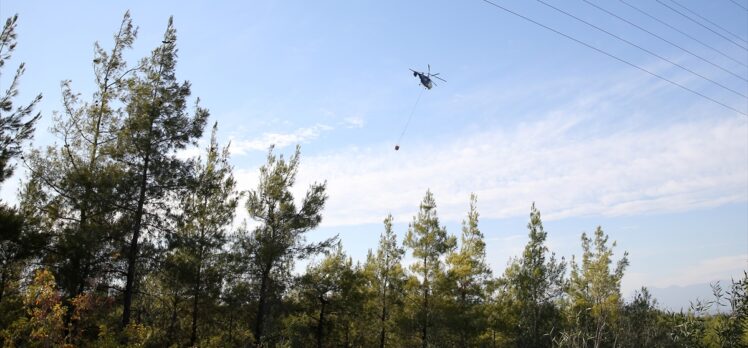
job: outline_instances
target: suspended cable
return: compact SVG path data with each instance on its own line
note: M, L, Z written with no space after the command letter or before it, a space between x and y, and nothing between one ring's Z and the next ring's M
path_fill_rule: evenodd
M742 76L728 69L705 58L673 42L661 36L626 19L594 3L588 0L582 0L585 2L594 7L598 9L647 33L689 54L692 56L697 58L704 62L709 64L746 82L748 82L748 80Z
M705 21L722 30L722 31L731 35L735 38L745 43L748 43L744 38L728 30L716 23L700 15L696 12L690 9L684 5L675 0L669 0L674 4L692 14Z
M701 22L697 21L691 17L661 1L662 0L654 0L657 2L671 10L677 13L686 18L692 22L706 29L728 41L732 43L738 47L744 50L748 50L746 47L739 43L708 27L702 24Z
M748 12L748 7L746 7L743 5L734 0L728 0L731 2L736 5L740 7L744 10Z
M422 89L418 96L416 101L413 106L410 113L405 125L400 135L397 140L395 150L399 150L399 145L403 137L406 132L411 121L412 117L421 98L421 97L426 89L424 89L426 88Z
M658 54L641 46L608 31L570 13L554 6L542 0L535 0L544 5L581 22L606 34L641 50L664 61L665 61L718 86L739 96L748 99L748 95L726 86L712 79L698 73L684 66Z
M618 57L610 53L555 29L523 15L506 8L489 0L480 0L502 10L546 29L605 55L616 60L660 79L712 102L743 115L748 116L748 113L739 110L690 88L683 85L658 74L640 66Z
M687 33L660 19L633 5L629 3L624 0L618 0L622 3L637 11L650 18L662 24L700 44L714 51L728 59L736 63L748 68L747 64L741 61L737 60L718 49L708 44L703 42Z

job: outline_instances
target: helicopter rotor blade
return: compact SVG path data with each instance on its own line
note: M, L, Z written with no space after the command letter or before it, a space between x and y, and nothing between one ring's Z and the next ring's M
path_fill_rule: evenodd
M444 82L448 82L447 81L435 75L432 75L432 77L436 77L435 78L440 80Z
M430 64L427 64L428 68L428 73L430 76Z

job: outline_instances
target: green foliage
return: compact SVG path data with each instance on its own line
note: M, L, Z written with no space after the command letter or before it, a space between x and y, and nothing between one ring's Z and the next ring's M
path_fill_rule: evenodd
M440 225L432 192L427 191L401 245L393 228L394 217L387 215L376 251L370 250L363 265L353 262L335 237L315 243L306 242L307 233L320 225L327 196L325 183L313 183L299 200L293 195L300 163L299 147L288 159L269 150L266 163L260 168L257 187L247 193L246 210L255 223L234 228L234 214L242 194L237 191L227 148L219 148L215 125L204 157L186 159L176 153L200 139L209 113L198 105L188 112L190 84L176 79L176 31L170 19L161 45L135 66L128 66L122 54L134 44L137 32L126 12L109 52L96 45L93 62L96 85L89 102L74 93L69 80L62 83L62 111L56 115L52 130L62 143L31 151L26 160L31 173L22 188L17 209L0 204L0 346L9 347L341 347L748 347L748 273L725 288L715 282L713 299L695 301L688 312L674 313L661 310L645 288L626 303L619 289L629 260L626 253L614 264L612 244L599 226L592 237L582 234L581 260L573 259L568 281L565 262L549 250L540 212L532 204L527 243L521 255L511 260L501 278L493 278L486 257L486 245L479 221L476 196L472 195L459 242ZM0 105L3 152L0 156L0 183L13 170L8 161L20 153L20 144L29 138L37 118L29 113L38 99L9 115L21 66ZM0 43L0 68L15 48L15 16L6 23ZM295 263L310 258L305 271L298 272ZM407 248L412 258L404 259Z
M392 228L393 217L389 214L384 221L384 230L380 236L379 244L375 254L369 251L363 272L368 286L367 302L365 311L366 315L366 322L370 322L369 331L373 327L378 328L376 339L372 339L366 345L384 347L393 345L396 339L397 324L395 320L401 314L399 310L402 306L404 300L403 292L406 278L401 263L405 250L397 244L397 237Z
M744 347L748 346L746 338L748 334L748 288L748 274L744 270L743 278L739 280L733 280L728 290L724 291L719 283L712 284L713 293L714 297L710 300L698 299L692 302L687 312L672 315L673 329L670 334L673 341L683 346L696 347ZM710 311L716 311L716 314L709 315ZM724 312L722 307L727 307L728 311Z
M29 157L31 173L30 185L22 197L38 219L34 226L48 235L50 245L44 254L43 262L53 269L66 298L70 299L101 284L110 282L112 264L111 256L117 252L117 246L111 242L118 237L121 228L118 221L120 198L117 193L117 186L124 174L122 166L113 161L115 134L120 125L121 104L117 99L126 92L119 78L128 71L122 57L123 52L132 45L135 34L128 12L126 13L114 38L114 46L109 54L98 45L95 46L94 73L97 85L90 102L83 102L78 94L73 92L70 81L62 81L63 112L56 114L52 130L63 142L62 146L55 145L47 147L46 151L33 151Z
M4 94L0 96L0 185L14 173L15 166L10 161L20 155L22 143L32 138L35 124L42 114L32 115L34 107L42 98L41 94L37 95L28 105L18 107L14 110L14 99L19 93L18 88L19 80L25 70L25 63L20 63L10 83L2 84L6 90ZM4 68L6 61L10 59L17 44L16 40L17 36L15 29L17 25L18 16L17 14L7 19L0 34L0 69Z
M478 227L477 197L473 194L470 198L470 208L466 218L463 222L461 240L459 251L451 251L446 258L448 270L443 280L445 292L449 294L447 305L447 313L454 313L447 318L448 322L446 326L450 334L446 341L451 341L455 345L465 347L478 345L478 339L485 326L485 318L482 313L486 299L486 287L491 275L491 271L486 262L484 237Z
M714 332L718 344L722 347L729 347L748 346L748 273L744 271L743 277L737 281L733 279L728 289L724 292L719 282L712 284L714 298L713 305L717 306L718 314L712 317L712 323L711 328ZM728 311L723 313L721 307L727 307Z
M350 258L346 256L342 250L342 245L338 244L331 253L317 264L310 265L304 275L299 278L292 295L296 300L297 308L297 313L287 320L291 323L288 332L292 346L327 347L341 343L345 346L360 346L363 340L362 333L353 323L363 310L363 290L364 280L360 267L354 267Z
M554 253L550 253L545 243L548 233L544 231L540 214L533 203L527 227L529 231L529 241L525 247L521 258L513 260L506 270L504 275L506 286L508 307L512 308L513 315L517 320L515 338L518 345L524 347L549 347L554 332L558 331L559 323L559 310L555 303L563 293L566 283L564 277L566 266L563 258L557 262Z
M167 284L171 285L175 294L181 293L191 301L191 313L192 319L189 330L189 345L195 345L198 341L199 322L205 322L210 320L201 319L201 308L206 307L204 302L214 303L220 295L221 281L225 274L225 260L220 249L227 243L226 230L233 220L239 198L229 159L228 146L220 151L216 137L217 123L213 128L211 138L204 163L199 159L191 165L180 200L180 212L176 220L176 230L166 235L168 253L164 262Z
M571 311L581 318L582 333L589 338L594 347L613 345L616 340L615 333L612 329L617 321L621 302L620 286L624 271L628 264L627 252L625 252L623 258L618 261L615 268L611 271L610 266L612 261L614 242L610 248L607 244L608 236L604 234L602 228L598 226L594 233L594 240L583 233L581 238L583 251L581 265L577 264L572 258L571 267L570 286L568 291L571 302Z
M296 259L308 257L327 250L334 242L336 237L317 243L306 243L305 233L318 225L322 218L321 212L327 198L325 191L326 183L315 183L311 185L298 208L291 192L298 171L300 151L298 145L295 152L287 161L282 156L276 156L271 148L267 157L267 163L260 168L259 182L257 188L249 191L246 206L249 216L260 224L250 233L244 233L239 236L238 245L243 272L252 280L250 285L257 296L254 324L254 337L259 342L265 342L264 332L267 327L273 328L280 324L279 311L273 307L271 302L278 302L291 278L291 272Z
M175 69L177 60L176 30L170 17L160 46L153 50L149 58L143 59L133 75L126 80L127 90L122 127L117 131L115 160L124 166L126 174L121 186L128 206L123 213L124 221L128 228L129 243L123 246L126 264L122 324L126 327L130 322L133 297L139 276L138 267L143 266L140 258L148 256L149 244L143 245L142 237L155 237L173 221L162 215L170 210L170 204L173 197L186 182L189 164L176 156L174 152L194 143L201 136L208 117L208 111L199 106L199 99L195 102L192 114L187 111L187 98L191 95L190 83L177 81Z
M635 294L631 302L624 304L619 310L619 319L615 326L617 341L619 346L626 347L667 347L675 345L668 338L669 329L666 315L657 309L657 304L656 300L652 298L647 288L643 288Z
M11 326L1 332L6 347L14 347L18 345L24 346L27 341L31 347L42 347L61 346L66 343L65 327L63 319L66 309L61 302L61 297L55 285L54 276L47 269L40 269L35 272L33 280L23 294L23 303L26 313L15 321Z
M19 295L16 290L23 270L26 265L26 259L36 252L39 244L36 235L30 232L25 225L28 221L20 211L0 201L0 327L5 327L11 324L21 312L21 303ZM25 70L25 63L20 63L10 83L0 83L6 89L4 94L0 95L0 185L14 174L15 165L11 161L21 155L23 143L30 140L33 135L35 125L41 114L32 115L34 107L41 99L41 93L37 96L27 105L14 108L14 99L19 93L18 87L19 81ZM16 30L18 14L7 19L0 33L0 69L4 68L6 63L11 59L17 44L17 37Z
M437 321L444 317L438 313L439 307L443 302L444 294L436 287L438 278L442 277L445 273L443 258L456 246L456 240L454 236L449 236L445 228L440 226L436 211L436 203L431 192L427 191L420 205L418 213L410 225L404 241L404 246L410 248L415 261L410 268L418 277L416 287L411 286L411 290L415 292L415 296L411 296L410 303L413 307L411 312L415 320L419 342L421 346L426 347L433 343L434 329L436 325L436 331L440 332Z

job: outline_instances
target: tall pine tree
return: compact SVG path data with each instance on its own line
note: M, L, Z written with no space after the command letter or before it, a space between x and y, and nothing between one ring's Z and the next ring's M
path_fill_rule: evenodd
M607 344L614 345L615 340L613 334L622 302L620 288L625 269L628 265L628 253L624 252L623 256L616 264L615 268L611 270L612 259L615 242L608 246L608 236L604 234L602 228L598 225L592 239L584 232L581 237L583 251L581 265L572 258L569 292L570 299L572 303L572 315L575 319L581 319L582 331L587 337L591 337L593 346L597 348Z
M269 306L271 301L279 301L286 285L291 279L291 274L295 260L309 256L325 250L333 244L337 237L317 243L306 243L305 233L318 226L322 218L321 213L327 198L325 191L326 183L315 183L310 186L299 207L295 202L291 189L295 183L300 157L300 151L298 145L295 152L287 161L282 156L276 156L271 148L267 157L267 163L260 168L260 176L257 188L248 192L246 207L250 217L260 224L249 233L245 233L239 240L240 249L243 254L245 270L252 283L257 299L254 321L254 336L257 344L264 344L266 327L278 324L278 311Z
M393 215L388 215L384 222L384 230L380 236L379 244L375 254L369 251L364 268L371 290L370 307L376 317L378 332L377 346L381 348L393 345L388 343L393 341L392 333L395 323L393 314L396 314L403 301L402 294L404 289L405 277L401 264L404 253L403 248L398 245L397 238L392 227Z
M33 115L33 109L41 99L41 94L37 95L28 105L18 107L14 110L14 99L19 93L18 88L19 80L25 70L25 64L21 63L9 84L2 84L7 88L4 95L0 95L0 185L13 174L15 167L11 161L22 154L22 144L33 136L35 124L40 117L40 113ZM8 286L17 280L21 270L19 263L35 252L31 247L28 236L24 231L24 216L15 209L0 201L0 228L3 232L0 236L0 311L4 309L2 302ZM7 19L0 34L0 69L4 68L7 61L10 60L17 44L17 37L16 30L18 15L13 16Z
M487 283L491 277L491 271L486 262L484 237L478 226L477 197L473 194L470 198L470 206L467 219L463 221L461 240L459 251L451 252L446 259L449 270L445 279L448 283L447 288L451 295L451 303L454 310L449 319L451 331L457 335L458 340L456 344L461 347L476 346L478 338L485 325L482 311L485 300L486 288Z
M220 291L222 275L221 263L222 249L227 240L226 235L227 229L233 220L239 197L229 161L229 147L219 149L217 141L217 124L214 124L211 139L204 162L199 162L193 169L181 201L181 214L177 224L177 230L167 238L170 248L175 252L183 255L181 266L186 269L184 282L190 289L192 299L190 339L190 347L198 343L198 321L201 316L199 310L202 303L209 296L216 296Z
M23 142L29 140L33 135L35 124L40 117L40 113L33 115L33 109L42 98L41 94L37 95L28 105L18 107L14 111L14 98L19 94L18 87L19 81L25 70L25 64L21 63L18 67L15 74L9 84L5 85L6 90L4 95L0 95L0 184L12 175L15 167L10 161L21 154L21 146ZM18 16L17 14L7 19L0 34L0 68L4 67L6 62L11 58L17 44L17 35L15 30L17 25Z
M565 286L564 276L566 265L563 259L557 263L554 253L550 253L546 245L547 233L543 228L540 212L536 208L533 202L527 227L529 231L529 240L525 247L521 258L513 260L504 275L515 316L518 320L516 342L519 347L547 347L551 345L551 334L559 315L555 302L562 294Z
M56 279L63 291L64 296L69 299L100 285L105 288L111 285L114 269L110 258L116 251L112 240L116 239L120 230L116 219L120 212L120 197L116 189L124 175L123 166L113 161L112 156L116 149L116 132L120 128L123 105L120 99L125 95L125 80L131 72L123 58L123 52L132 46L136 34L129 13L125 13L119 28L115 34L113 48L108 53L96 42L94 58L94 72L96 87L90 102L82 101L80 95L73 92L71 80L61 82L62 92L63 112L56 114L52 130L61 142L42 151L35 150L29 155L30 179L29 186L22 197L26 205L34 208L38 229L49 235L49 246L45 248L43 262L55 270Z
M175 151L195 142L202 134L209 112L196 104L191 115L187 109L187 99L190 95L190 83L177 81L175 71L177 59L176 30L170 17L161 45L152 51L151 56L142 61L137 75L128 80L126 116L122 129L118 133L118 161L127 167L127 179L120 188L128 194L125 220L129 228L127 241L123 248L125 271L122 323L124 327L130 324L136 281L139 277L140 255L145 236L155 237L170 223L163 213L170 211L169 203L177 189L186 183L188 164L176 157Z
M436 318L440 318L436 312L437 305L440 300L439 295L434 293L436 286L436 280L445 272L443 258L449 252L456 246L456 239L452 236L448 236L445 227L440 226L436 210L436 203L430 189L421 202L418 214L410 225L403 244L412 250L412 255L415 261L411 266L411 270L416 273L419 278L418 293L419 300L415 307L416 324L419 332L419 339L421 346L425 348L432 344L431 339L433 335L432 329Z

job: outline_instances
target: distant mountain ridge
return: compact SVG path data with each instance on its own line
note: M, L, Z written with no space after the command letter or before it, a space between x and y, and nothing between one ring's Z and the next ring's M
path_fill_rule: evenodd
M710 283L701 283L685 286L673 286L662 288L658 288L654 287L648 288L653 298L657 299L658 308L676 312L687 311L690 307L691 303L698 299L704 301L710 301L715 299L712 290ZM731 286L731 280L718 280L725 293ZM722 306L719 311L724 311L729 310L729 307ZM714 307L710 312L716 312L718 308ZM630 299L634 293L628 295L627 299Z

